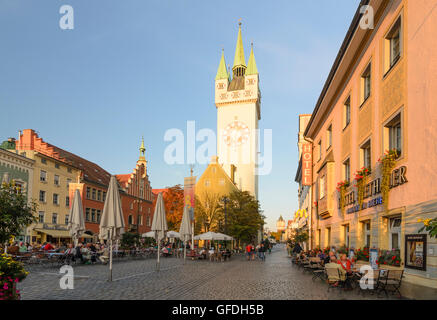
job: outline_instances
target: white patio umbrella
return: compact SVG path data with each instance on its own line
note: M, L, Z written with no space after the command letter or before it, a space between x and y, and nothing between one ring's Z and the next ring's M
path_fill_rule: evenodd
M162 194L162 191L158 196L156 203L155 210L153 218L151 230L155 233L155 238L158 244L157 261L157 269L159 272L160 256L160 242L165 236L168 229L166 218L165 206Z
M78 189L76 189L74 195L72 205L70 211L70 217L69 221L68 226L69 231L76 248L78 240L85 230L85 223L84 219L83 208L80 193Z
M179 232L173 231L168 231L166 235L167 235L167 238L181 238L181 236Z
M198 235L194 237L194 240L216 240L215 237L216 237L216 233L209 231L211 232L208 232Z
M119 240L124 231L125 224L122 209L120 196L119 194L118 183L115 176L111 176L111 178L101 218L99 235L100 239L104 239L109 241L110 251L110 259L109 268L110 270L109 281L112 281L112 245L114 240Z
M181 238L184 242L184 261L185 263L186 255L186 241L191 237L192 233L191 223L190 219L190 215L188 205L185 205L183 213L183 215L179 232L182 238Z
M153 238L155 237L155 232L151 231L150 231L146 233L143 233L142 236L144 238L148 237Z
M225 234L219 233L215 233L215 239L213 240L219 240L232 241L233 239L232 237Z

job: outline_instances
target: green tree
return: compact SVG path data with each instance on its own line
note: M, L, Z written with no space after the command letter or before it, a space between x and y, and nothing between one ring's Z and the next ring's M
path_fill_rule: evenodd
M196 196L195 199L195 233L199 233L211 231L217 231L218 220L221 216L221 208L218 194L208 193L204 193L201 198Z
M9 241L11 237L16 237L20 235L24 228L37 221L35 215L37 209L37 205L33 200L28 202L26 194L23 193L16 187L14 182L9 183L3 183L0 188L0 243L5 243Z
M127 232L123 233L121 241L121 247L126 248L130 248L134 246L135 244L139 244L139 235L138 233L134 233Z
M255 240L259 230L260 230L265 223L264 220L265 218L262 214L259 202L247 191L235 191L229 195L229 201L226 206L227 216L227 227L229 235L242 242L250 242ZM221 219L223 216L223 203L220 203L219 215Z

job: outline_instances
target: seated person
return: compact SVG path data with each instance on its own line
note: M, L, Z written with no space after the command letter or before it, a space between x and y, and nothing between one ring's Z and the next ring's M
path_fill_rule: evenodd
M81 248L82 262L89 264L90 262L91 264L91 251L88 246L84 246Z
M202 259L206 259L207 257L207 251L205 247L200 251L201 260Z
M107 263L109 259L109 250L107 246L102 246L100 252L99 260L104 264L108 264Z
M25 253L29 250L27 250L27 246L22 242L20 242L19 247L19 252L21 253Z
M347 273L352 273L351 267L351 263L349 259L348 260L346 254L341 254L340 259L338 262Z
M331 255L330 262L325 265L326 270L327 269L329 268L336 269L339 271L339 275L336 277L332 277L332 279L337 281L337 283L346 281L346 272L338 262L336 257ZM329 273L328 276L328 280L331 280L329 277Z

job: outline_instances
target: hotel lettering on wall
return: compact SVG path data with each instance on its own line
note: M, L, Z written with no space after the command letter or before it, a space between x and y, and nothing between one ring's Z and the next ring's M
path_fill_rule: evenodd
M378 195L381 193L381 178L379 177L367 183L364 189L364 199L373 198L363 202L361 209L357 202L358 197L355 190L346 193L344 201L345 207L352 206L346 210L348 214L383 204L382 197ZM392 171L390 178L390 189L394 188L408 182L406 175L407 168L403 166ZM340 208L340 201L338 201L338 208Z
M308 143L306 143L302 145L302 185L307 186L311 186L312 184L312 144Z

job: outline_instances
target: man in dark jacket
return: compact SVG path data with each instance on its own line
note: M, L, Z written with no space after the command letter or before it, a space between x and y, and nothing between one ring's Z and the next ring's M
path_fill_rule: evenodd
M302 250L302 249L299 243L296 243L292 252L295 253L299 254Z

